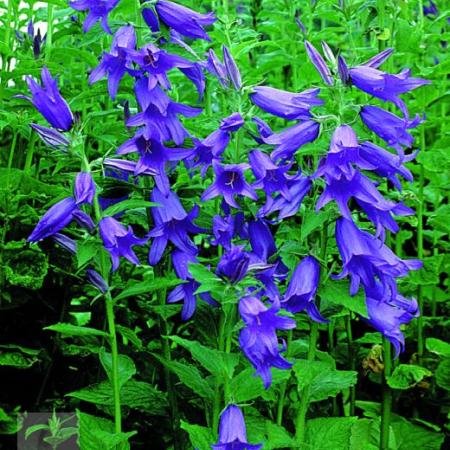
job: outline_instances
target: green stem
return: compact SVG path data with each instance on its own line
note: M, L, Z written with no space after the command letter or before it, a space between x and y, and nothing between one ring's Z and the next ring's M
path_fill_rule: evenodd
M391 374L392 367L391 354L391 344L387 338L383 337L384 363L383 391L382 402L381 428L380 441L380 450L389 450L390 420L391 422L392 393L390 388L387 383L387 379Z
M298 444L302 445L304 441L306 428L306 416L308 409L309 403L310 385L308 384L301 390L300 406L295 421L296 439ZM319 327L317 322L312 322L311 327L311 331L309 343L309 347L307 357L307 361L313 361L315 357L316 348L319 334Z
M224 12L224 13L227 17L229 10L229 0L222 0L222 4Z
M218 430L219 418L221 407L221 394L220 387L222 380L218 378L215 383L214 398L212 416L213 431L215 434ZM226 320L225 316L225 312L222 310L220 314L219 323L218 348L219 351L224 351L225 345L225 324Z
M419 180L418 200L417 217L418 221L417 230L417 251L419 260L423 260L424 254L424 240L423 235L425 203L424 195L425 173L423 165L420 165ZM422 364L424 349L423 320L424 315L423 306L424 308L423 290L422 285L418 285L417 290L417 296L420 315L417 322L418 356L419 364ZM425 134L423 126L420 131L420 147L423 152L425 148Z
M355 361L353 350L353 338L351 322L351 313L345 317L346 324L346 328L348 347L348 354L350 362L350 368L353 372L356 366ZM355 415L355 411L356 391L355 386L350 386L350 405L349 414L351 417Z
M35 145L35 136L34 132L32 132L26 154L26 158L24 168L24 172L29 173L30 173L34 155Z
M7 3L8 7L6 16L4 24L6 24L4 38L4 42L7 48L12 50L13 49L11 41L11 32L14 28L13 24L12 24L14 17L13 1L10 1ZM8 67L9 60L9 56L2 55L2 69L0 74L1 80L3 82L5 78L8 79L6 75ZM3 74L5 74L5 77L1 76Z
M53 5L52 3L48 3L47 12L47 31L46 35L45 52L45 62L47 63L50 59L51 52L52 48L52 43L53 43L52 39L53 35Z
M289 380L285 380L281 386L278 400L277 411L277 417L276 421L277 425L282 425L283 419L283 412L284 408L285 398L287 387ZM286 357L289 358L290 354L291 345L293 338L293 330L288 330L287 342L287 346Z

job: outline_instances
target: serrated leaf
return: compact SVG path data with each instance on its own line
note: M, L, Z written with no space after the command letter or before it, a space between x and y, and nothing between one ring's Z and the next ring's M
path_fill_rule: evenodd
M394 418L391 422L391 426L395 434L397 446L397 450L410 450L414 449L427 450L438 450L442 448L441 446L444 440L444 434L434 432L420 426L414 424L403 418L395 415Z
M130 378L136 374L136 368L134 363L132 359L125 355L118 355L118 373L119 387L122 387ZM112 383L112 354L106 352L104 348L101 348L99 354L100 361L111 383Z
M184 430L188 433L189 437L191 443L193 448L200 450L211 450L211 445L214 441L214 436L212 432L209 428L193 424L190 424L182 420L180 426Z
M357 381L357 372L353 371L348 371L336 370L327 363L317 361L299 360L293 366L294 371L298 380L298 389L301 390L309 385L309 401L312 402L325 400L329 397L333 397L343 390L355 385Z
M168 361L158 355L153 354L163 365L176 374L182 383L194 391L198 396L210 399L214 399L214 393L211 387L196 367L192 365L189 365L175 361Z
M436 382L440 387L445 389L450 392L450 359L443 359L445 360L441 361L436 370L435 374Z
M226 378L230 378L233 376L234 370L239 361L239 355L235 354L227 353L206 347L196 341L191 341L175 336L168 337L173 341L190 351L193 358L197 361L207 370L213 375L222 380Z
M349 285L348 281L337 281L331 280L318 289L318 296L324 301L343 306L351 311L360 315L365 318L368 318L367 308L364 295L361 291L354 296L350 296L349 291Z
M434 338L427 338L426 341L426 346L427 350L431 352L439 355L445 357L450 357L450 344L440 339Z
M84 327L71 324L67 323L58 323L44 328L44 330L53 331L68 336L76 336L81 337L92 336L96 336L109 337L109 335L104 331L88 327Z
M114 297L115 301L118 301L128 297L135 296L152 293L158 290L172 288L184 282L178 278L160 277L152 280L138 283L134 283L123 290L118 295Z
M255 369L249 368L241 372L231 380L230 385L230 389L232 396L237 403L243 403L252 400L261 396L264 391L264 386L262 381L260 377L255 376Z
M124 433L115 433L113 422L109 420L77 411L79 422L80 432L79 445L84 450L116 450L120 444L121 446L121 450L128 450L129 448L128 439L137 433L135 431Z
M395 368L393 374L387 378L388 385L392 388L403 390L408 389L416 385L425 378L432 376L432 373L427 369L423 367L415 365L405 364L401 364Z
M309 420L306 426L306 442L309 447L306 447L316 450L327 450L348 449L350 444L351 432L352 425L357 421L357 417L346 417L344 418L321 418Z
M157 207L161 206L157 203L142 200L134 199L128 199L115 204L110 206L102 212L104 217L110 216L114 216L124 211L129 211L135 209L148 208L153 207Z

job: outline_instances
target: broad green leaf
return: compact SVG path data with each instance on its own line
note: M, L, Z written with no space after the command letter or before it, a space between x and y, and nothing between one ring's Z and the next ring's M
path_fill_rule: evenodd
M299 360L293 366L298 382L298 389L301 390L309 385L309 401L312 402L324 400L329 397L333 397L343 390L355 385L357 381L357 372L353 371L348 371L336 370L327 363L317 361Z
M226 378L230 378L233 376L234 370L239 361L239 355L235 354L230 354L206 347L196 341L191 341L175 336L169 336L171 340L189 350L193 358L197 361L207 370L213 375L223 380Z
M323 301L343 306L351 311L360 315L366 318L368 317L367 309L365 301L365 297L361 292L361 291L354 296L350 296L349 291L349 285L348 281L339 281L329 280L324 286L320 287L317 294Z
M212 445L215 441L214 436L210 428L188 423L182 420L180 426L183 430L187 432L191 443L193 448L200 450L210 450Z
M166 413L167 403L166 394L158 390L149 384L141 381L130 380L120 389L121 405L134 409L141 410L153 415L160 415ZM112 386L108 381L92 385L77 391L72 392L66 395L80 400L99 405L111 407L114 405Z
M79 443L81 449L86 450L129 450L130 447L128 442L129 438L136 434L135 431L124 433L115 433L114 428L114 424L112 421L81 412L77 410L77 414L79 419L80 434Z
M103 331L88 327L83 327L67 323L58 323L44 328L44 330L54 331L55 332L60 333L66 336L76 336L80 337L91 336L95 336L110 337L107 333Z
M264 391L264 387L262 381L260 377L255 376L255 371L252 367L241 372L231 380L230 384L230 388L231 394L234 399L237 403L241 403L249 401L257 398L262 395Z
M125 355L118 355L118 370L119 386L121 387L132 377L136 374L136 367L132 359ZM99 353L99 357L102 365L111 383L112 383L112 370L113 372L112 354L106 352L104 348L102 348Z
M306 428L306 448L314 450L340 450L349 449L351 438L351 430L357 419L356 417L343 417L339 418L318 418L307 421Z
M189 266L189 270L193 277L200 285L196 292L197 294L201 293L208 292L212 294L214 298L221 300L223 297L226 286L223 281L219 278L207 268L201 264L194 264L190 263Z
M147 208L154 207L158 207L159 204L147 201L135 199L128 199L130 200L125 200L115 204L109 207L103 211L103 216L105 217L109 216L113 216L120 213L124 211L129 211L135 209Z
M441 446L444 440L444 434L434 432L420 426L414 424L403 418L398 416L394 416L391 422L391 426L395 434L397 445L397 450L410 450L414 449L427 450L438 450L442 448Z
M211 387L196 367L192 365L188 365L177 361L168 361L158 355L153 354L162 364L177 375L181 382L190 388L198 395L205 398L212 399L214 398L214 393Z
M98 253L100 249L100 243L93 241L81 241L77 243L77 250L76 254L77 260L77 265L78 269L84 266L90 261L95 258Z
M439 355L445 357L450 357L450 344L440 339L434 338L427 338L426 341L426 346L427 350L431 352Z
M427 369L423 367L415 365L401 364L395 368L391 376L389 376L387 380L390 387L394 389L398 389L402 390L410 388L414 386L425 378L432 376L432 373Z
M140 295L153 293L158 290L172 288L184 282L176 278L160 277L161 278L156 278L150 281L146 281L138 283L134 283L128 286L123 290L118 295L114 297L115 301L118 301L132 296L136 296Z
M435 373L436 381L437 385L449 391L450 391L450 359L443 359L445 360L441 361L437 368Z
M332 210L324 210L314 214L306 214L301 226L301 241L305 241L307 237L314 231L322 227L324 223L328 220L332 213Z

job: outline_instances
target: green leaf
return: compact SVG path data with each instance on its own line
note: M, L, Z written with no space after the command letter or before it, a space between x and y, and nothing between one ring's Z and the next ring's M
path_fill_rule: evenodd
M391 426L394 432L397 444L397 450L410 450L414 449L427 450L439 450L444 440L444 434L430 431L420 426L413 424L407 420L399 416L394 416L391 422Z
M252 367L241 372L231 380L230 384L230 388L231 394L234 399L236 403L243 403L254 399L259 397L263 394L264 390L264 386L262 381L260 377L254 377L255 371Z
M436 383L441 387L447 390L448 391L450 391L450 359L444 359L438 366L435 372Z
M136 374L136 368L134 363L132 359L125 355L118 355L118 371L119 387L122 387L130 378ZM106 352L104 348L101 348L99 355L100 360L103 367L112 385L113 382L112 379L112 354Z
M121 334L124 340L125 341L129 341L139 350L143 349L143 344L141 339L138 337L136 332L129 328L124 326L116 325L116 327L117 331Z
M104 217L113 216L120 213L124 211L129 211L135 209L147 208L154 207L159 207L160 204L147 201L135 199L128 199L112 205L102 212Z
M357 417L345 417L343 418L321 418L309 420L306 425L306 442L309 446L305 448L315 450L329 450L346 449L350 448L351 432L352 427L357 420Z
M299 360L292 366L298 380L298 387L299 391L308 386L309 386L309 401L312 402L325 400L329 397L333 397L343 390L355 385L357 381L357 372L353 371L346 371L336 370L327 363L317 361Z
M318 229L322 228L323 225L328 219L331 216L332 212L331 210L324 210L314 214L309 214L305 215L304 219L301 226L301 241L304 242L309 234Z
M121 293L114 297L115 301L118 301L128 297L135 296L152 293L158 290L172 288L184 282L176 278L164 277L159 277L150 281L146 281L138 283L134 283L126 287Z
M180 426L183 430L187 432L191 443L193 448L200 450L211 450L211 444L213 444L215 440L214 436L212 432L209 428L193 424L190 424L182 420Z
M206 347L196 341L190 341L177 336L171 336L168 338L190 351L193 358L197 361L207 370L213 375L223 380L226 378L230 378L233 376L234 370L239 361L239 355L230 353L230 354Z
M367 308L364 295L361 291L354 296L350 296L349 291L349 281L333 281L326 282L318 291L318 294L321 299L326 302L343 306L349 310L360 315L365 318L368 318Z
M427 369L423 367L415 365L405 364L401 364L395 368L393 374L387 378L388 385L392 388L397 389L404 390L410 388L414 386L425 378L432 376L432 373Z
M80 433L79 444L81 449L86 450L116 450L120 447L120 450L128 450L130 447L128 442L129 438L136 434L135 431L124 433L115 433L114 429L114 425L112 421L81 412L77 409L77 413L79 421Z
M25 439L28 439L31 434L37 431L45 430L49 431L49 425L47 424L38 424L31 426L25 430Z
M90 261L95 258L98 253L100 249L100 243L93 241L81 241L77 243L77 250L76 254L77 260L77 267L78 269L84 266Z
M211 387L196 367L192 365L185 364L175 361L169 361L153 353L153 356L160 361L163 365L176 374L182 383L190 388L198 395L205 398L212 399L214 398L214 393Z
M75 336L82 337L91 336L95 336L110 337L107 333L103 331L88 327L83 327L67 323L58 323L44 328L44 330L54 331L55 332L60 333L66 336Z
M165 414L168 404L166 394L158 390L149 384L141 381L130 380L120 389L121 405L134 409L141 410L153 415L158 415ZM112 387L109 381L94 384L80 390L66 394L67 396L98 405L113 407L114 404Z
M30 367L34 364L39 360L37 357L27 355L21 352L6 352L0 351L0 366L7 366L14 367L20 369L25 369Z
M442 340L435 338L427 338L426 341L426 346L427 350L431 352L439 355L445 357L450 357L450 344Z
M226 287L225 283L207 268L201 264L197 264L189 263L189 271L193 277L200 285L196 292L198 294L208 292L212 294L214 298L218 299L222 299L225 291Z

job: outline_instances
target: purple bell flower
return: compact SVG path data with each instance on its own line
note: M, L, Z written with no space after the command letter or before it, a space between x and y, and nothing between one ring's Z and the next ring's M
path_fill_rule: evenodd
M228 78L231 82L236 91L240 90L242 86L242 82L241 75L236 63L231 54L228 48L223 44L222 48L225 67Z
M244 246L232 246L222 256L217 266L216 274L221 277L227 280L232 284L235 284L242 280L246 275L248 271L250 263L250 255L243 250Z
M76 200L76 204L80 205L85 203L92 204L95 195L96 189L91 173L87 172L80 172L77 176L75 181L75 185L74 194Z
M37 133L43 142L49 146L55 148L60 149L63 151L67 151L67 147L70 145L70 141L61 133L53 129L36 124L29 124Z
M237 131L244 125L244 121L242 117L239 113L235 113L222 120L219 129L214 131L202 141L194 139L195 148L194 163L192 167L196 167L201 166L201 174L203 178L206 174L207 170L211 165L213 161L219 162L220 157L227 147L230 141L231 133Z
M198 263L196 257L190 253L186 253L176 249L172 254L172 260L175 271L178 277L182 280L186 280L186 282L179 285L170 292L167 298L167 303L175 303L183 300L183 306L181 314L181 318L186 321L190 319L195 312L197 303L195 291L200 287L200 284L195 281L189 271L189 263ZM209 293L202 293L197 296L212 305L218 305L212 298Z
M340 275L333 277L338 279L343 278L350 274L351 281L350 290L350 295L355 295L359 288L360 282L362 282L365 288L371 289L375 287L377 278L383 283L390 284L394 278L403 277L407 275L411 270L417 270L422 266L422 262L418 260L402 260L395 255L387 246L370 234L361 230L350 220L341 217L336 223L336 238L337 244L343 263L343 269Z
M258 197L252 187L245 181L244 171L251 167L247 164L235 164L221 165L214 161L213 162L213 166L215 174L215 181L205 191L202 196L202 201L206 201L219 196L222 196L227 204L235 208L240 208L233 197L236 195L248 197L256 201Z
M349 69L347 64L343 56L339 55L338 58L338 73L341 80L344 85L348 85L350 78Z
M228 214L224 217L217 215L213 217L212 228L214 239L211 241L212 245L221 245L225 250L230 251L232 239L237 236L239 236L243 239L249 238L246 228L245 218L243 213L238 213L234 215Z
M293 273L285 294L280 305L288 311L294 314L306 310L310 317L317 322L322 323L326 323L329 321L323 318L314 302L320 279L320 266L317 260L311 256L307 256L300 262Z
M208 57L204 65L205 69L210 73L217 78L219 82L223 87L228 88L229 86L229 82L228 77L227 70L225 66L219 59L215 53L213 49L210 49L208 53Z
M293 163L278 166L271 160L269 156L259 150L253 150L249 155L249 162L256 179L255 183L253 183L253 187L257 189L263 189L267 196L277 192L280 192L282 196L288 200L292 198L288 186L289 178L287 174Z
M76 241L63 234L59 233L55 233L52 237L53 240L66 250L73 255L77 254L76 253L77 247Z
M369 318L367 322L386 337L393 345L395 349L395 356L398 357L399 353L404 350L405 339L401 330L401 326L407 324L414 318L419 317L418 302L414 299L409 300L399 294L391 295L382 284L377 283L373 288L365 288L367 310Z
M73 124L74 118L69 106L60 93L57 86L56 80L52 78L50 73L46 67L43 67L41 74L42 82L42 88L32 77L25 77L33 98L21 95L17 97L30 101L49 123L53 127L65 131L70 130Z
M89 268L88 270L87 268L86 274L88 281L94 286L101 292L104 294L108 293L109 287L107 283L104 279L98 272L93 269Z
M383 72L375 68L363 65L348 69L351 82L359 89L373 96L392 103L399 107L405 117L407 117L408 113L405 103L398 96L419 87L430 83L430 81L423 79L410 77L411 70L406 69L396 75Z
M289 177L288 185L289 195L286 199L285 195L280 194L273 199L272 197L268 196L267 199L266 204L259 210L257 215L259 218L268 216L274 212L279 212L278 221L282 220L285 218L295 215L299 209L303 199L312 187L312 183L309 177L304 177L301 173Z
M165 146L159 141L150 136L148 138L144 130L139 130L134 137L122 144L116 152L121 155L136 152L139 154L139 159L135 167L134 174L135 176L151 172L155 174L154 176L157 187L164 195L168 194L170 189L170 185L168 177L166 173L166 165L170 162L182 160L191 156L194 149L174 148L169 148Z
M364 169L368 169L373 171L378 175L386 178L401 192L402 187L397 175L401 176L408 181L413 181L413 176L409 169L404 166L399 156L395 155L376 145L370 142L363 142L359 148L359 152L360 158L366 163L359 166ZM408 162L414 159L417 153L416 152L404 158L403 157L403 162Z
M119 266L119 257L124 257L132 263L136 265L140 264L138 259L132 248L134 245L143 245L147 242L147 238L140 239L134 235L132 227L125 228L121 223L112 217L105 217L99 221L99 230L105 249L109 252L112 262L112 271L116 271Z
M94 26L97 21L101 20L101 25L104 31L109 34L112 34L108 24L108 14L116 7L120 0L76 0L68 2L70 7L78 11L90 10L83 24L83 32L87 32Z
M155 6L157 12L160 20L168 26L184 36L194 39L202 39L210 41L209 35L208 37L203 27L211 25L217 20L213 13L203 14L198 13L188 8L173 2L163 0L159 0Z
M263 110L273 115L289 120L307 120L311 117L310 108L314 106L319 106L323 104L323 100L316 98L321 89L309 89L300 93L293 93L265 86L258 86L253 89L253 93L250 96L252 102Z
M307 54L309 58L312 63L316 68L324 82L329 85L333 85L334 81L330 71L322 56L320 54L312 44L305 39L305 46Z
M181 251L195 255L198 253L198 249L189 237L189 234L198 234L207 231L192 223L198 214L199 209L196 205L189 214L184 209L177 195L171 190L166 197L158 188L154 188L151 195L151 201L161 206L152 208L152 215L154 220L155 226L148 236L154 238L151 247L149 254L149 265L156 265L160 260L169 241Z
M68 225L74 218L73 214L77 209L77 205L75 201L71 196L56 203L44 214L27 240L29 242L37 242L57 233Z
M222 413L220 417L219 430L219 436L218 443L211 446L213 450L258 450L262 448L262 444L258 444L254 445L247 442L247 436L245 422L243 414L240 408L234 404L230 404Z
M158 87L148 91L148 80L144 77L136 81L135 89L137 98L142 110L143 111L131 117L127 122L127 126L146 126L146 134L160 141L174 141L176 145L181 145L186 137L190 136L178 118L178 114L188 117L194 117L201 113L201 109L192 107L178 103L172 102L165 92Z
M108 90L110 97L114 100L117 94L119 84L126 72L132 70L132 64L130 51L135 49L136 45L136 34L132 25L122 27L115 33L111 47L110 53L104 52L101 62L92 72L89 77L89 83L93 84L105 76L108 75Z
M316 140L319 134L320 126L317 122L308 119L307 121L301 122L278 133L275 133L267 137L262 139L265 144L276 145L276 149L272 152L271 156L273 160L281 159L286 160L290 160L293 158L296 151L306 144Z
M363 64L363 66L371 67L376 69L380 66L391 56L393 52L393 48L387 48L373 57Z
M264 139L268 137L273 134L273 132L269 125L262 119L259 118L259 117L255 117L251 120L256 124L258 135L258 136L251 134L252 138L260 145L264 144Z
M243 297L239 303L239 312L245 324L239 335L239 344L244 354L256 370L256 375L260 376L266 389L270 387L272 380L271 367L275 367L279 369L290 369L292 364L282 357L280 353L285 350L285 344L280 348L279 340L276 334L277 330L286 330L295 328L296 324L295 320L291 318L280 316L277 314L280 308L278 300L274 301L271 307L267 308L262 301L255 297Z
M426 16L437 16L439 15L439 11L434 1L433 0L429 0L428 5L424 5L423 8L423 14Z
M424 121L418 114L412 121L407 118L401 118L390 112L378 107L372 106L364 106L361 110L360 115L362 120L367 127L385 141L388 145L396 150L403 160L404 154L403 146L409 148L413 145L414 139L412 135L407 132L408 129L414 128Z

